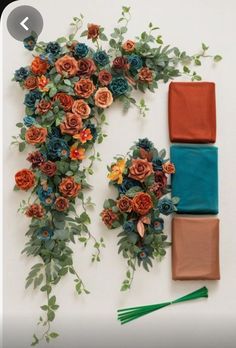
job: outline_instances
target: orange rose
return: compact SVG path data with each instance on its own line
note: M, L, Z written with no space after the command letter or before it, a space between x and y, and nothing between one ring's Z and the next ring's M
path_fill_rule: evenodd
M70 150L70 158L73 160L83 160L85 157L85 149L80 147L79 148L76 146L72 146Z
M132 203L133 203L133 210L137 213L141 215L145 215L148 214L153 205L151 197L148 193L140 192L134 196Z
M54 204L55 204L55 207L57 211L63 212L67 210L68 210L69 206L69 202L67 198L60 196L58 197L57 197Z
M140 81L146 82L148 83L152 82L153 78L153 75L151 70L147 67L143 67L139 72L138 76Z
M95 105L101 108L105 108L109 107L112 103L113 102L113 98L112 94L108 88L106 87L100 87L96 92L94 97L95 101Z
M112 77L111 73L106 70L101 70L98 75L98 79L100 83L102 86L106 86L109 85L112 79Z
M37 88L38 86L37 82L37 78L34 76L28 76L25 81L24 83L24 87L29 90L33 90Z
M57 72L62 75L69 77L75 76L77 74L78 70L78 64L75 58L71 57L72 56L65 55L57 60L55 63L55 67Z
M95 64L93 60L89 58L83 58L78 60L78 75L88 76L88 77L92 75L96 70L97 69Z
M38 204L33 204L31 205L27 208L27 209L25 213L26 216L32 218L37 218L39 219L43 217L45 213L44 207L43 209L42 205Z
M121 197L117 202L117 206L120 211L124 213L127 212L127 213L132 211L132 200L128 197L124 195L124 196Z
M89 106L84 100L80 99L75 101L74 102L72 107L72 111L73 113L82 117L82 119L85 119L89 117L91 110Z
M113 221L114 223L118 218L117 214L116 214L111 210L113 209L104 209L101 214L102 220L105 225L109 228L112 228Z
M57 99L60 103L61 108L62 107L64 111L70 111L74 102L74 100L72 96L65 94L67 93L59 92L54 96L53 101L57 101Z
M52 108L52 104L51 102L44 99L43 99L41 100L40 100L36 107L36 113L38 113L40 115L44 115Z
M29 127L31 128L28 128L25 134L25 138L26 142L33 145L38 144L44 143L46 141L47 133L47 129L45 128L33 126Z
M35 182L35 177L34 173L30 170L26 169L22 169L15 174L15 182L17 187L22 190L26 190L26 191L34 186Z
M74 135L78 133L81 128L82 130L83 125L81 116L68 112L69 113L66 113L64 121L60 124L60 129L62 134L65 134Z
M144 182L145 179L153 173L154 173L152 163L147 160L148 159L142 159L138 158L136 159L132 159L132 164L130 168L129 169L129 177L130 177L141 182Z
M64 177L59 185L59 190L63 195L63 196L71 198L75 198L78 194L79 190L81 189L81 185L75 182L74 178L70 177L66 177L65 179Z
M86 78L82 78L82 79L75 83L74 89L76 94L81 97L84 98L89 98L94 92L95 91L95 87L92 81L92 80Z
M163 170L166 174L174 174L175 172L175 165L172 163L168 161L169 162L165 162L162 166Z
M39 56L36 56L33 60L31 64L31 71L36 75L41 75L46 73L49 66L48 62L46 60L42 60Z
M99 35L100 27L99 25L93 24L88 24L87 29L88 27L88 31L87 38L90 39L97 39Z
M49 79L44 75L41 76L37 78L38 83L38 87L40 91L47 92L49 89L46 87L49 82Z
M133 52L135 48L135 42L131 40L127 40L127 41L123 43L122 48L125 50L123 51L129 52Z

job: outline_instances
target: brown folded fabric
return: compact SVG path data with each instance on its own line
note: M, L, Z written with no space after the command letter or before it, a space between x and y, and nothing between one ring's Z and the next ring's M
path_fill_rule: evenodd
M173 142L206 143L214 143L216 139L216 116L215 93L215 84L211 82L171 82L169 88L169 130L170 140Z
M219 254L219 219L213 218L175 217L172 221L172 280L215 280L220 279Z

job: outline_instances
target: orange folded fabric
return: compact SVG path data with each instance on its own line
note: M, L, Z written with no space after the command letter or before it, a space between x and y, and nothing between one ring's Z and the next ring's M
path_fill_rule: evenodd
M172 221L172 280L215 280L220 279L219 252L219 219L215 218L183 217L175 217Z
M211 82L172 82L169 86L169 135L172 142L206 143L214 143L216 139L216 116L215 93L215 84Z

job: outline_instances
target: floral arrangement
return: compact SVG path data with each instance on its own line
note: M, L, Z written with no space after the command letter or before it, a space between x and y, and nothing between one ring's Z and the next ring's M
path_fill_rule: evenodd
M176 196L171 198L165 197L171 192L171 188L168 182L168 175L175 173L175 166L167 159L165 150L158 151L150 140L146 139L141 139L131 148L131 152L125 157L119 156L115 158L116 162L111 164L109 171L108 178L110 182L118 191L118 195L116 199L107 199L104 203L104 209L101 214L102 220L109 229L113 229L121 227L123 231L118 234L119 240L118 244L119 248L118 252L122 254L127 261L128 267L126 278L123 282L121 289L123 291L130 289L134 276L136 265L143 266L146 271L153 265L152 260L156 259L160 260L166 253L166 249L171 243L167 241L167 236L164 232L164 221L162 217L169 215L177 210L176 206L179 200Z
M212 56L206 53L208 47L203 43L201 53L189 55L175 47L165 46L161 36L153 34L159 29L150 23L148 29L133 40L124 38L131 16L129 7L123 7L121 17L109 40L105 34L102 25L88 24L86 30L81 30L83 23L83 16L73 18L71 34L67 37L62 37L50 42L38 42L37 34L33 33L23 41L25 48L34 54L30 65L16 70L13 78L26 93L24 98L25 112L22 122L16 123L20 130L19 136L13 136L13 144L17 145L20 152L31 146L27 158L30 166L17 172L15 176L15 190L32 191L27 201L23 200L19 210L31 220L26 234L28 241L23 251L29 256L40 258L41 262L34 265L27 278L26 287L40 288L47 295L47 303L41 307L46 317L41 316L39 322L45 330L41 337L34 335L33 345L44 339L48 342L59 335L51 330L50 326L55 317L55 312L59 308L55 296L51 294L53 288L66 273L71 273L75 278L77 294L89 293L73 264L73 253L69 243L75 243L75 237L86 246L91 239L95 249L91 261L100 261L100 250L104 245L103 238L97 240L89 230L90 218L87 211L93 204L91 198L85 198L84 190L89 189L88 176L93 174L93 162L102 158L95 148L95 142L101 143L106 135L103 130L106 121L105 110L111 106L114 101L120 101L126 111L131 105L135 105L144 117L148 109L143 98L137 103L131 94L134 90L155 92L160 81L166 83L171 79L187 74L193 81L202 79L196 72L191 70L191 65L201 65L201 58ZM160 232L139 257L145 267L151 262L149 256L164 253L165 242L158 239L165 238ZM143 243L144 238L147 246L148 234L141 236L151 226L148 222L150 211L138 213L142 217L139 221L139 236L134 232L133 252L137 253L140 249L137 243ZM157 211L152 208L154 192L141 192L134 200L139 206L139 200L145 198L145 205L149 205L152 212ZM150 174L150 186L153 178L152 165L148 164L147 170ZM162 247L151 252L153 246L158 240ZM121 161L117 166L127 170L126 164ZM104 49L102 44L108 40L109 49ZM213 61L219 61L222 57L215 55ZM116 183L122 187L123 176ZM85 38L94 45L84 43ZM111 226L120 224L118 219ZM143 189L145 184L135 186ZM126 226L132 224L130 218ZM79 31L80 38L75 39ZM104 212L104 221L108 219ZM147 258L145 250L149 250ZM168 190L167 185L162 191ZM120 218L127 215L119 214Z

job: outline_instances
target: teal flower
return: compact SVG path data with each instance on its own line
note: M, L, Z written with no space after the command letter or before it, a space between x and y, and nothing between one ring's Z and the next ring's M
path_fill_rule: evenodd
M23 119L24 125L27 127L29 127L33 125L33 123L34 125L36 121L34 120L36 119L30 116L25 116Z
M135 226L133 222L134 221L126 221L123 225L123 230L127 233L133 232L135 230Z
M53 55L54 57L58 56L61 52L61 48L59 44L60 43L54 42L49 42L46 47L46 53Z
M83 43L79 43L75 46L74 51L74 53L76 57L80 58L84 58L88 53L89 50L87 45Z
M144 261L145 260L152 255L153 251L153 248L148 246L143 246L145 247L141 247L140 251L137 256L139 257L137 258L141 261Z
M150 151L153 147L153 143L147 138L143 138L145 139L139 139L137 143L136 144L137 146L142 148L146 150L146 151Z
M42 96L40 92L36 90L32 90L34 91L30 91L27 95L26 93L24 103L27 107L32 108L36 107L35 106L35 104L37 100L41 100Z
M155 232L159 232L163 231L164 225L164 220L161 218L155 218L152 222L151 226Z
M96 51L93 57L94 61L99 65L103 67L104 66L108 64L109 62L109 57L105 51L98 51L97 53Z
M136 70L140 69L143 65L142 59L140 58L141 57L135 54L130 54L132 55L128 56L128 61L130 65L130 69L132 70Z
M122 77L116 77L118 78L114 78L110 84L109 87L111 91L114 96L119 96L124 94L128 91L129 87L128 83L126 79Z
M28 76L29 75L29 71L28 68L21 67L21 68L15 71L14 77L17 82L21 82L25 80Z
M52 228L49 226L45 226L37 230L37 238L40 240L42 240L46 241L51 239L54 233L53 232Z
M171 199L165 198L164 198L158 202L158 204L157 208L159 209L160 213L162 213L164 215L169 215L175 211L176 209Z
M45 188L41 186L36 190L36 194L37 194L39 199L42 204L46 206L50 206L54 203L55 197L54 192L53 194L53 189L51 187Z
M47 144L47 153L49 158L53 160L63 158L67 158L69 155L70 151L69 147L67 143L64 139L55 137L56 138L52 137Z
M37 40L37 38L35 36L31 35L30 36L24 39L23 41L24 47L30 51L34 51L33 50L36 44Z

